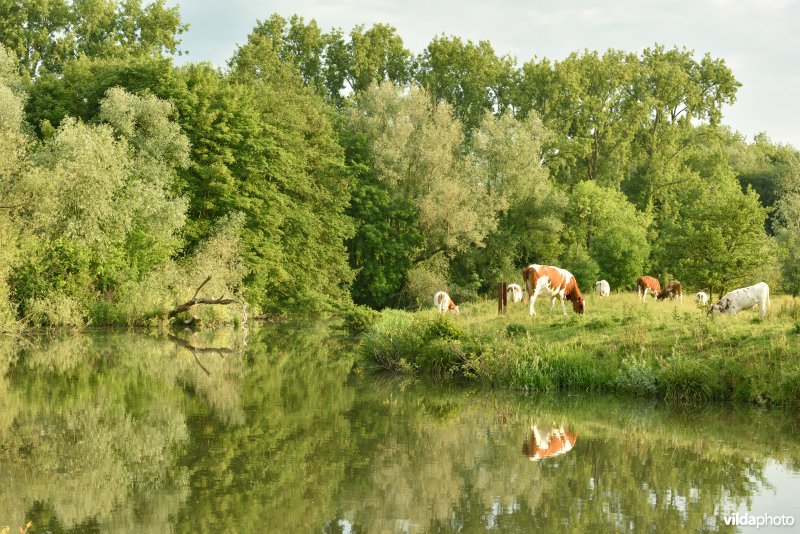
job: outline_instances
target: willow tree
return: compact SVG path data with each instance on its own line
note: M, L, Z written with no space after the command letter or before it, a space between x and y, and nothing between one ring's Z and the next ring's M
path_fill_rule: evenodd
M426 91L413 87L406 91L390 83L375 85L357 95L350 120L353 133L364 138L366 154L366 164L393 202L408 203L413 211L414 226L420 237L419 245L411 252L413 268L436 272L439 277L411 276L415 280L431 280L430 284L446 284L447 258L472 246L482 246L486 235L496 227L496 219L474 160L464 155L464 135L460 122L453 117L452 109L447 103L435 103Z
M14 207L14 201L10 199L8 193L14 182L24 169L28 142L24 122L24 95L19 88L21 81L17 71L17 60L13 53L0 45L0 332L12 330L16 325L13 308L9 299L10 291L7 281L9 275L18 258L17 227L10 215Z
M459 255L454 274L460 285L483 291L499 281L518 278L520 265L533 262L550 263L557 259L562 247L559 238L563 227L562 215L566 202L566 194L554 184L546 167L542 164L544 144L550 135L534 112L519 121L508 112L497 116L486 110L480 127L473 132L469 153L476 163L484 194L498 221L498 226L485 239L485 247L471 247L466 253Z

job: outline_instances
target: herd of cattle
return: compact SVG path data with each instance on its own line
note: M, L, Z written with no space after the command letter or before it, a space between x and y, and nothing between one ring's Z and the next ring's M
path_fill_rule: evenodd
M531 316L536 315L534 305L539 294L551 300L551 310L557 300L561 300L563 316L567 314L565 301L570 300L574 313L585 314L585 300L577 284L575 277L567 270L552 266L533 264L523 268L522 273L529 300L529 312ZM726 294L716 303L710 306L708 310L709 315L716 313L734 315L740 311L750 309L759 306L761 317L765 317L767 308L770 303L769 286L762 282L752 286L736 289ZM670 281L663 290L658 280L649 276L640 276L636 282L637 290L640 300L644 301L648 294L652 294L655 300L670 299L677 299L682 303L682 285L676 281ZM458 308L447 293L440 291L434 297L434 305L442 314L448 311L459 312ZM513 303L523 301L522 288L517 284L509 284L508 289L508 301ZM609 297L611 287L607 281L601 280L595 283L595 292L601 297ZM709 295L702 291L695 294L695 301L704 306L709 302Z

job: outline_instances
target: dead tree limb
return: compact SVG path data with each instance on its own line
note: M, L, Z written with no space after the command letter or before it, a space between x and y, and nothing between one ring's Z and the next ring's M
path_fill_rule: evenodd
M198 287L193 296L190 300L176 307L168 313L168 318L172 318L181 313L186 311L196 304L221 305L225 305L239 302L235 299L226 299L221 297L217 299L199 298L197 296L201 290L210 280L211 276L209 275Z
M201 363L198 357L198 354L217 354L221 355L228 354L234 354L238 351L234 349L226 347L196 347L186 340L172 334L168 334L169 339L178 345L190 351L199 367L208 375L212 373Z

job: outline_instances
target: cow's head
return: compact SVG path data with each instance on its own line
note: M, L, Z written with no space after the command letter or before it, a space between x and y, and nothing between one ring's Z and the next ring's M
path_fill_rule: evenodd
M710 306L707 315L710 316L716 313L724 313L730 308L731 304L730 300L727 298L723 298L718 302Z
M663 290L657 294L657 300L663 300L669 297L669 291L665 289L666 290Z
M585 314L585 301L584 297L580 297L572 301L573 311L577 314Z

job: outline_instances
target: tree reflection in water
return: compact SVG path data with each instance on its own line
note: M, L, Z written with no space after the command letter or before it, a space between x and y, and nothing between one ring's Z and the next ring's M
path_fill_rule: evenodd
M0 526L32 520L39 531L300 532L443 532L494 529L501 531L723 531L722 513L749 502L765 483L764 469L772 458L791 471L800 465L797 417L789 412L714 407L684 408L599 397L527 397L511 394L426 385L407 379L382 379L353 372L353 357L323 324L308 323L252 328L245 344L240 330L179 335L178 341L161 335L99 333L57 337L0 346L4 371L0 375L0 465L6 484L0 486Z

